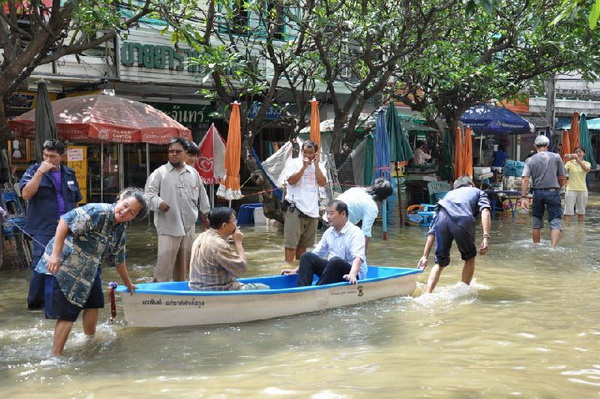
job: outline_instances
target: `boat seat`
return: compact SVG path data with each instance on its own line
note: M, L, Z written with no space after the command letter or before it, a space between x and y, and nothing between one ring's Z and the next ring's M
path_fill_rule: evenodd
M436 193L446 193L450 191L451 187L449 183L440 181L431 182L427 183L428 193L429 191L429 197L430 203L435 204L440 198L436 198Z

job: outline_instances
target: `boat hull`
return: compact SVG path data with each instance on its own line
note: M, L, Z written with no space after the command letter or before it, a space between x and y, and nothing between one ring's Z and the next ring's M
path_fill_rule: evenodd
M128 294L124 287L117 288L122 300L125 316L129 326L138 327L164 327L240 323L293 315L353 305L394 296L404 296L412 294L416 287L416 277L422 270L370 267L368 277L357 284L339 283L325 286L295 287L297 276L277 276L261 278L240 279L245 283L258 282L271 286L270 290L242 291L188 291L186 282L140 284L133 295Z

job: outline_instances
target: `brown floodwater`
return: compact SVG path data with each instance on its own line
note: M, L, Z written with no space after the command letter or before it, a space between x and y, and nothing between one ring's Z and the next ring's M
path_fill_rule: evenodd
M101 310L98 334L86 340L78 320L62 358L50 357L54 322L43 318L41 313L26 312L27 271L0 272L0 386L3 398L143 398L166 397L189 398L423 398L587 398L600 396L600 312L598 302L600 298L600 195L591 195L586 222L567 225L558 249L550 249L547 228L543 233L543 242L535 247L530 240L530 220L527 215L505 216L493 221L489 255L478 257L474 283L469 287L460 283L461 262L456 251L434 294L392 298L345 308L250 323L232 325L154 329L128 328L119 305L116 324L109 324L109 308ZM377 227L369 247L369 264L392 266L413 266L419 260L426 233L425 228L396 226L392 225L386 242L381 240L381 227ZM244 242L251 265L248 275L265 275L279 272L283 257L283 233L275 228L263 226L243 226ZM151 281L156 250L155 228L145 222L130 227L128 234L128 264L134 283ZM114 270L105 270L104 282L119 280ZM420 275L420 290L428 275Z

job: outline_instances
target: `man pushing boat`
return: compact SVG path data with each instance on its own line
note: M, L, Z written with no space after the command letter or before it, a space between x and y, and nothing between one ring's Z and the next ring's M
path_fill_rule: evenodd
M475 239L475 219L480 213L483 232L483 237L479 250L479 254L483 255L488 252L491 225L490 206L486 193L475 187L470 177L463 176L454 181L454 189L438 202L428 235L423 254L418 263L418 267L423 269L427 268L428 258L433 245L437 241L435 256L435 264L430 273L425 293L431 293L439 280L442 271L450 262L450 251L452 243L455 240L464 262L462 274L462 281L469 286L474 273L477 249L474 243Z

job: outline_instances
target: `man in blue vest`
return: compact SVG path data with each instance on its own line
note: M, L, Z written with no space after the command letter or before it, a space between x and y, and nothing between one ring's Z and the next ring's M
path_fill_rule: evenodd
M19 182L22 197L28 201L28 213L25 230L33 239L33 261L32 268L35 268L44 252L45 247L55 233L60 216L73 209L82 198L76 176L74 171L61 163L65 152L64 142L54 139L43 142L43 161L28 168ZM46 278L52 283L53 276L33 271L31 279L27 301L29 310L44 309Z

